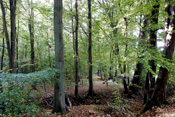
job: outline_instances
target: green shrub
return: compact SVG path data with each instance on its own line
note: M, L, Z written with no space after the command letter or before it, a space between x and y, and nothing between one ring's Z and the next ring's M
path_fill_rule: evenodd
M31 86L34 84L38 84L44 82L42 81L46 81L48 82L52 85L54 82L56 78L56 75L59 75L59 71L58 69L48 68L48 69L41 71L36 72L27 74L16 74L4 73L0 75L1 79L0 79L2 84L3 90L2 94L1 92L0 95L0 108L4 108L5 106L5 109L1 109L0 112L8 116L21 116L26 114L29 115L35 115L36 113L36 112L40 111L40 108L38 108L38 104L40 103L39 99L34 99L37 97L33 97L30 93L30 92L32 88Z

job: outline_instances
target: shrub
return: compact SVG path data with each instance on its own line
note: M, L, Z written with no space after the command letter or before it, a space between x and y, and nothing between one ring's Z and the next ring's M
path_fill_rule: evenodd
M0 112L8 116L21 116L26 114L28 115L32 115L36 114L36 112L40 111L40 108L38 108L38 104L40 103L39 99L34 99L37 97L33 97L30 93L32 87L30 87L34 84L38 84L44 82L42 81L46 81L48 82L52 85L56 79L56 76L59 75L59 70L57 69L49 68L44 70L32 73L26 74L16 74L4 73L0 75L1 79L0 78L2 85L3 91L4 92L0 93Z

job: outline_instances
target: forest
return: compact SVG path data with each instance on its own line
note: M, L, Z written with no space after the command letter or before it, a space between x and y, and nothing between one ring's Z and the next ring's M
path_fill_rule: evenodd
M59 116L72 117L94 117L98 116L107 117L135 117L160 116L171 117L175 116L175 60L174 56L175 36L175 0L0 0L0 117L55 117Z

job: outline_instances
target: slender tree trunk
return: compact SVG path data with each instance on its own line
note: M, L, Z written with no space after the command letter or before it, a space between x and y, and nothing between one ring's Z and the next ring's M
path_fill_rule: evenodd
M30 35L30 39L31 51L31 62L32 66L31 67L31 71L34 72L35 70L35 58L34 43L34 19L33 4L33 0L31 0L30 8L30 12L29 13L30 17L28 23L29 31Z
M11 28L11 59L10 60L12 64L11 63L10 69L13 69L11 70L10 71L10 72L15 73L16 70L15 65L15 48L16 34L16 0L9 0L10 2L10 14Z
M4 54L5 48L4 43L5 45L4 39L3 37L3 41L2 46L3 47L1 57L1 70L3 70L3 66Z
M123 81L124 89L124 93L127 94L128 93L128 89L126 81L127 77L127 73L126 69L127 65L126 67L126 61L124 61L123 69L124 75ZM127 34L128 22L126 17L124 17L125 31L124 35L125 37L126 38L127 38ZM126 41L125 50L125 57L126 57L128 45Z
M112 66L113 62L112 57L112 52L110 52L110 64L109 75L109 79L113 79L112 70L113 67Z
M28 47L29 46L25 45L25 51L24 56L24 60L27 60L28 53L27 49L28 51ZM28 69L27 65L25 65L24 68L24 73L28 73ZM27 63L27 61L25 61L24 64L28 64Z
M89 95L92 96L93 96L93 86L92 71L92 25L91 10L91 0L88 0L88 13L89 27L89 45L88 49L89 61L89 78L88 76L89 80Z
M18 64L19 60L18 62L19 57L18 50L18 46L19 38L18 40L19 34L19 16L18 19L18 32L16 38L16 67L17 69L16 70L17 74L19 70L18 66L19 68L19 62Z
M79 23L78 19L79 21L78 16L78 0L76 0L75 6L76 12L76 22L75 37L75 59L74 57L75 61L75 98L78 99L79 99L78 89L78 85L79 75L78 76L79 72L79 71L78 67L79 69L78 64L78 27Z
M63 33L63 29L62 16L63 4L62 0L54 0L54 30L55 46L55 67L60 70L59 76L57 76L57 79L55 83L54 90L54 102L53 113L56 112L66 113L66 107L67 109L65 102L65 97L64 80L64 50Z
M73 45L74 55L75 53L75 36L74 23L74 16L72 14L72 35L73 39L72 37L73 41ZM72 0L71 1L71 11L73 14L73 4Z
M165 37L165 42L163 54L165 55L163 57L170 60L170 62L173 58L174 49L175 43L175 4L174 6L171 4L167 4L165 8L166 14L168 14L168 15L165 20L165 32L166 30ZM168 82L169 76L170 71L166 68L160 67L158 76L155 87L154 91L150 100L148 101L147 102L141 114L150 109L154 106L156 105L160 105L164 103L165 101L165 95L166 87Z
M139 59L138 63L136 65L136 70L135 70L132 82L132 85L130 85L129 89L133 91L133 93L137 94L139 89L136 87L134 86L136 85L140 85L140 81L142 76L143 67L143 63L140 62L140 59L144 57L139 55L138 54L138 59ZM144 16L143 22L143 26L141 30L140 31L140 37L139 35L140 39L138 46L138 51L140 51L140 47L144 45L145 44L146 34L146 29L148 25L148 20L147 16ZM141 21L140 22L141 24Z
M4 37L3 36L2 42L3 40L2 47L3 47L1 57L1 70L3 70L3 65L4 55L5 47L4 43L5 45L4 41ZM3 90L1 80L0 78L0 91L2 94ZM4 31L3 34L4 35Z
M50 46L49 41L47 42L48 44L47 43L48 47L48 52L49 62L49 66L51 69L51 57L50 52L51 44ZM47 31L47 39L49 39L49 36Z
M104 9L105 10L107 15L108 15L109 19L111 22L110 21L110 26L113 30L113 36L114 34L113 38L117 38L116 35L118 31L118 28L116 28L118 24L118 20L114 20L115 18L114 17L114 13L116 13L118 12L114 10L116 6L115 7L114 3L115 5L114 0L112 2L113 5L111 7L108 2L110 1L106 0L102 0L102 2L98 1L99 4L103 6L105 6ZM118 75L118 68L121 69L120 58L119 52L120 54L119 50L119 46L118 42L114 42L117 43L115 45L115 49L114 53L117 57L119 59L115 62L117 63L115 64L120 64L118 66L116 65L115 70L115 77L119 76Z

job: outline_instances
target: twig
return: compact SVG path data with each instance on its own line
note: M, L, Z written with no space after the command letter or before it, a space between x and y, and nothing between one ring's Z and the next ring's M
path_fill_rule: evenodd
M46 103L49 107L53 108L53 106L48 103L44 96L42 96L42 97Z

